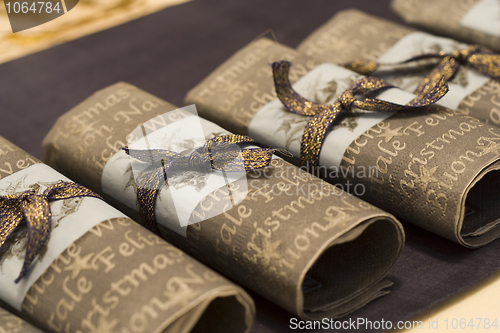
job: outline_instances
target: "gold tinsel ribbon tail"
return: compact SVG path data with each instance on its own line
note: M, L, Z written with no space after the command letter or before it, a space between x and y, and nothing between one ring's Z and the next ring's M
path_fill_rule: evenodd
M366 76L370 75L374 72L381 67L388 66L393 66L402 65L414 62L421 60L441 58L446 57L441 53L428 53L416 56L415 56L403 61L394 63L381 63L371 60L357 59L353 61L341 64L339 65L345 68L358 73Z
M50 238L52 213L50 207L50 202L78 197L92 197L102 199L101 197L79 184L66 182L61 182L49 187L41 194L37 194L32 189L19 194L4 195L0 196L0 248L7 246L6 242L23 220L25 221L28 231L28 236L26 254L22 269L19 276L15 282L17 283L22 279L33 262Z
M376 70L385 66L394 66L401 65L427 59L442 59L420 83L418 88L413 92L417 95L422 95L432 91L440 79L443 77L448 81L453 78L460 66L465 64L469 65L482 74L487 75L497 80L500 80L500 55L494 53L488 49L478 45L469 45L467 48L454 51L450 53L438 52L440 53L427 53L412 57L404 61L395 63L378 63L374 61L358 59L341 65L346 68L364 75L370 75Z
M122 148L130 157L144 163L148 163L152 166L136 177L137 187L136 193L139 205L139 209L146 228L160 235L156 219L155 211L156 199L162 187L167 185L167 174L186 171L210 172L214 171L235 172L245 172L270 166L274 149L261 147L240 149L239 144L250 144L260 146L260 144L247 136L237 135L222 135L208 140L205 144L188 155L183 155L169 150L155 149L142 150L126 147Z
M448 87L443 77L437 81L431 90L419 96L407 105L401 105L370 97L394 86L380 79L371 77L366 77L361 79L339 96L334 104L328 105L312 102L299 95L291 86L288 76L291 63L286 61L272 63L275 86L278 97L289 112L312 117L306 125L301 141L301 165L311 166L314 170L318 165L320 152L327 134L333 124L340 114L351 111L353 106L366 111L387 112L395 112L405 109L417 108L430 105L436 102L446 94Z

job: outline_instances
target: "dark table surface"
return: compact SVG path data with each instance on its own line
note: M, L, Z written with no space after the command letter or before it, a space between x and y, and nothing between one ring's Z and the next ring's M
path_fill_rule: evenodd
M295 47L309 34L338 11L352 7L398 22L402 22L389 8L389 0L309 0L256 0L250 1L194 0L92 35L7 63L0 65L0 134L36 157L41 157L41 142L57 118L96 91L119 81L129 82L174 104L181 106L186 93L233 53L267 30L272 28L280 43ZM500 266L497 253L500 249L500 241L477 250L469 250L406 223L407 241L402 257L388 276L395 283L390 294L375 301L353 314L350 318L366 318L373 321L382 319L396 321L409 319L495 272ZM257 316L252 332L288 332L292 315L254 293L250 292L257 304Z

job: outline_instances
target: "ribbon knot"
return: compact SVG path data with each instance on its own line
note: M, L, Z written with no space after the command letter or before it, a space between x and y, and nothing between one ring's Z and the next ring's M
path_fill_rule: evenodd
M301 139L301 165L309 165L316 169L319 163L319 155L324 141L328 132L340 114L350 112L353 106L366 111L395 112L402 110L427 106L437 101L445 95L448 90L448 86L443 78L436 82L429 91L419 96L407 105L401 105L370 97L393 86L380 79L372 77L366 77L359 80L347 90L343 92L334 104L326 105L307 100L293 90L288 76L291 63L286 61L272 63L275 86L278 97L289 112L312 117L307 124ZM359 95L361 99L355 98Z
M476 45L470 45L464 49L456 49L451 52L451 54L447 54L443 51L439 51L439 55L444 58L448 57L453 58L458 61L463 65L468 64L475 66L477 63L477 59L481 58L485 59L484 56L490 57L495 55L488 50L480 46Z
M207 155L203 153L203 152L199 150L195 150L189 157L189 167L193 169L204 169L208 166L206 164L211 161L207 158Z
M458 50L453 50L451 54L449 57L454 59L458 61L462 64L466 64L471 54L468 51L467 53L467 49L462 49ZM441 51L440 54L442 54L445 58L446 56L446 54L445 53Z
M356 101L353 91L349 90L347 90L338 97L338 99L337 103L339 103L339 108L346 110L350 110L355 103Z
M33 190L28 190L18 194L0 195L0 248L6 246L6 242L20 224L24 221L28 229L26 254L22 269L19 276L15 282L18 283L25 275L28 269L50 238L52 217L50 206L50 202L78 197L92 197L102 199L101 197L79 184L66 182L60 182L48 187L42 194L38 194Z
M240 149L238 144L246 144L261 145L248 136L236 135L225 135L215 137L209 140L201 147L186 156L172 151L160 149L152 149L146 150L124 147L123 150L132 158L144 163L152 163L153 168L146 169L137 179L137 197L139 204L139 210L147 228L155 233L160 234L156 221L155 212L155 203L160 189L166 184L168 171L197 171L206 172L217 171L234 172L249 171L269 166L275 149L269 148L252 148Z

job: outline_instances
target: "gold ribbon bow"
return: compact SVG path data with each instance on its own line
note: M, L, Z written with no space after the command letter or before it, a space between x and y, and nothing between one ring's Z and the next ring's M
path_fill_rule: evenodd
M422 81L414 93L417 95L423 95L434 89L435 85L443 76L447 82L454 76L458 69L463 64L468 64L481 73L489 76L495 79L500 79L500 55L496 54L485 48L478 45L469 45L466 49L456 50L448 54L443 52L435 53L428 53L413 57L407 60L397 63L390 64L388 63L378 63L373 61L363 60L357 60L341 65L344 67L364 75L369 75L382 66L387 66L400 65L425 59L442 58L441 62L433 68L429 74Z
M160 234L156 221L155 212L155 204L157 196L161 187L166 184L168 170L174 172L192 170L206 172L213 170L232 172L253 170L269 166L275 149L269 148L260 148L240 149L237 144L260 144L247 136L237 135L225 135L215 137L209 140L201 147L186 156L167 150L156 149L142 150L123 148L128 155L137 160L147 163L151 163L151 167L147 169L139 178L137 190L137 195L141 215L147 228L155 233Z
M360 79L349 89L340 95L338 99L334 104L326 105L309 101L295 92L291 86L288 75L291 63L286 61L272 63L275 86L278 97L287 109L293 113L312 117L307 124L301 139L301 165L309 165L315 169L319 163L319 155L329 129L340 114L349 112L353 106L366 111L394 112L406 109L427 106L437 101L445 95L448 90L444 77L437 81L431 90L415 99L407 105L401 105L369 97L393 86L379 78L368 77Z
M49 187L40 195L33 190L29 190L19 194L13 194L0 196L0 248L5 245L7 240L22 221L25 221L28 229L28 240L25 259L19 276L15 282L17 283L23 278L31 264L49 240L51 231L51 223L52 215L49 202L77 197L93 197L101 199L101 197L79 184L66 182L60 182Z

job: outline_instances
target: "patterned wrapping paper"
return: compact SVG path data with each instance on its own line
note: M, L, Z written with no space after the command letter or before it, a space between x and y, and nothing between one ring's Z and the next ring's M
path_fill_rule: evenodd
M500 50L500 32L498 23L499 19L498 17L500 6L496 0L441 0L437 1L427 0L394 0L391 4L393 10L404 19L407 23L422 27L439 35L448 36L468 43L481 44L486 46L496 51Z
M327 137L320 156L320 165L328 168L335 164L329 162L321 163L322 159L329 161L337 160L342 170L355 170L373 167L368 176L349 173L339 175L341 184L362 184L366 189L362 198L397 216L467 247L478 247L496 239L500 232L497 225L500 212L496 203L498 199L495 187L499 180L499 158L498 143L500 132L498 128L487 125L475 118L437 105L429 107L397 113L353 137L358 117L348 117L336 127L347 129L343 132L351 138L345 148L339 151L340 143L346 140L341 136L327 143L332 132ZM307 72L307 67L301 64L314 64L313 59L271 41L261 40L240 50L188 93L186 100L187 104L195 103L201 115L215 121L222 119L231 130L249 133L257 140L270 145L295 150L295 163L300 152L300 140L308 118L303 116L289 115L278 99L268 103L275 96L271 66L272 62L289 58L292 62L291 72L296 68L290 77L294 80ZM301 94L310 100L325 104L331 103L360 76L342 69L344 77L340 79L326 77L326 68L333 67L340 71L339 66L327 65L318 71L311 70L305 77L314 72L319 79L301 83ZM366 47L342 29L338 36L354 48L372 50L377 48ZM277 123L273 131L259 129L267 123ZM356 20L343 14L339 19L356 25ZM399 90L393 97L408 98L408 93ZM391 31L384 35L394 40L399 31ZM378 29L367 27L364 31L377 36ZM245 114L247 128L241 128L241 114ZM233 105L230 111L224 106L231 101ZM233 88L247 85L247 90ZM286 142L280 131L287 133ZM251 63L244 59L254 59ZM255 54L261 54L257 60ZM411 96L403 104L409 102Z
M17 285L4 280L0 286L0 296L5 304L14 310L18 310L26 320L48 332L205 332L213 329L219 332L249 332L255 313L254 302L246 292L210 269L150 232L101 200L94 198L75 198L52 203L52 231L50 241L32 265L28 275ZM48 184L43 179L64 177L0 136L0 193L18 193L28 189L36 190ZM21 261L25 250L26 227L20 226L0 250L0 280L5 275L19 274L18 269L13 273L7 271L13 262ZM72 235L81 227L75 224L96 220L100 214L116 217L101 221L97 220L92 228L78 231L84 236L76 237ZM24 300L21 292L13 295L7 288L14 289L28 287ZM36 277L40 264L48 267ZM0 330L5 322L1 319ZM71 242L66 248L61 245ZM58 253L55 247L62 248Z
M0 332L5 333L43 333L40 330L32 326L28 323L20 318L1 308L0 309Z
M240 203L223 213L187 227L183 236L167 228L178 222L173 209L168 209L168 201L156 201L156 215L159 228L165 238L236 281L252 289L287 310L302 318L335 318L348 314L389 291L383 289L393 284L384 278L400 254L404 241L404 233L399 222L390 215L320 180L280 159L273 159L267 169L250 171L246 174L249 191ZM118 174L110 184L107 177L109 169L121 154L120 149L126 145L128 135L139 125L177 108L127 83L119 83L98 92L61 117L43 142L44 161L96 190L129 214L137 214L137 203L125 205L124 191L135 197L133 186L127 189L127 184L134 183L129 166L123 175ZM210 211L220 198L227 197L226 187L221 187L202 199L192 215L199 216ZM212 131L227 132L214 124L201 119ZM246 118L237 120L237 125L244 129ZM149 133L148 137L170 126L170 124ZM176 187L169 181L169 190ZM162 144L171 144L169 139ZM228 106L231 111L238 110Z
M336 64L348 62L358 59L364 59L376 61L397 42L402 38L416 30L396 24L390 21L373 16L356 9L348 9L339 12L328 21L315 30L301 42L297 48L301 53L311 57L315 57Z
M320 58L328 62L339 64L349 63L357 59L368 60L387 63L396 63L418 55L443 51L447 53L460 49L465 49L468 45L446 38L432 36L362 12L354 9L341 11L312 33L299 45L298 50L307 55ZM500 84L497 80L478 72L469 65L461 65L450 83L450 93L437 103L470 115L489 123L500 125L500 103L498 99L500 90ZM437 63L437 59L429 61L421 61L407 65L394 67L386 66L376 71L371 75L380 77L405 90L411 92L415 91L418 85ZM442 10L441 12L451 12Z

